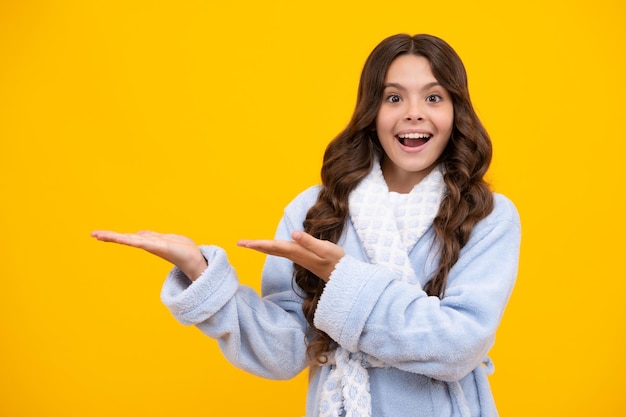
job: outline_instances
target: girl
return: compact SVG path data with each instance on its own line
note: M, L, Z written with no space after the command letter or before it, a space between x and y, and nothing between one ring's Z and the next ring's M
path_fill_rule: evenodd
M493 368L487 356L516 278L521 228L515 207L504 196L491 193L483 178L491 161L491 141L471 105L464 66L452 48L442 40L428 35L396 35L383 40L369 55L361 75L356 108L348 126L327 147L322 168L322 185L306 190L287 206L274 240L240 241L239 245L269 254L263 271L262 298L250 288L241 286L222 249L212 246L198 246L181 236L144 232L128 235L105 231L92 232L97 239L142 248L176 265L163 286L162 299L180 322L195 325L207 335L217 339L226 357L238 367L263 377L287 380L309 366L310 376L306 416L497 416L487 377Z

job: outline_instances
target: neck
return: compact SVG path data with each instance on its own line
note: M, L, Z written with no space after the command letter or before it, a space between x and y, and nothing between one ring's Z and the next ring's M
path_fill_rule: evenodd
M407 171L400 169L391 162L388 158L384 158L381 167L384 179L387 184L389 191L405 194L410 193L412 189L424 179L434 168L437 164L434 164L430 167L424 170L416 172Z

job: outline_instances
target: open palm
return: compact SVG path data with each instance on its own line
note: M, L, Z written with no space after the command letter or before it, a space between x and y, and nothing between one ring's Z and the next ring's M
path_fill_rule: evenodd
M163 234L151 231L140 231L136 233L121 233L110 231L99 230L91 233L91 236L103 242L110 242L129 246L142 249L163 259L179 267L186 276L193 280L199 277L206 268L207 263L194 241L184 236L173 234Z

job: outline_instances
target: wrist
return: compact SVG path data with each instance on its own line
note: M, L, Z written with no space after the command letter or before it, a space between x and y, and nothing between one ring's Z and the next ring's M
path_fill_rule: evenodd
M180 268L181 270L192 282L198 279L208 267L208 262L200 252L198 258L184 266Z

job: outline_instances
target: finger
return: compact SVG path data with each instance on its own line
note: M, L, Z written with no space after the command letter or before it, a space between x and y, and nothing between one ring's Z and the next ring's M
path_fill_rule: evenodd
M318 256L324 258L328 251L327 241L320 240L305 232L297 231L292 232L292 238L300 245Z
M311 270L321 261L320 257L308 249L301 246L298 242L274 240L259 240L255 241L240 241L238 245L258 251L265 254L282 257L287 259L307 269Z
M137 235L146 236L154 236L161 235L158 233L153 231L147 230L141 230L136 232Z
M116 232L104 230L95 230L97 231L92 231L90 235L95 238L99 240L106 241L110 241L115 238L121 235L121 234Z
M134 247L148 250L150 246L150 242L147 238L140 235L134 234L126 234L109 231L92 231L92 236L101 241L105 242L121 244Z
M252 240L250 241L240 241L238 244L243 247L249 248L265 254L286 258L295 263L302 264L302 262L310 258L315 257L315 255L307 249L302 247L296 242L280 240Z
M255 250L263 253L280 256L286 256L290 251L290 246L294 246L298 244L293 242L274 240L240 240L237 244L239 246Z
M317 243L321 240L315 238L311 235L305 232L297 231L293 231L292 236L293 240L297 242L302 246L309 249L313 249L317 247Z
M163 242L167 242L175 244L178 243L192 245L195 243L190 239L184 236L168 233L170 234L165 234L149 230L142 230L137 232L136 231L136 235L143 237L148 240L144 241L152 246L160 248ZM159 245L156 244L160 241ZM151 244L154 243L154 245Z

